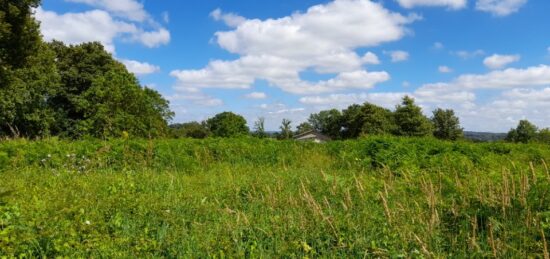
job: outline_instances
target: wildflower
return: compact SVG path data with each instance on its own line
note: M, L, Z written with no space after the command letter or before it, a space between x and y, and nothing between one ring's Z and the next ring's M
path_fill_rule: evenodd
M49 154L48 153L47 158L51 158L51 154Z
M91 225L91 222L88 220L86 220L85 223L87 225Z

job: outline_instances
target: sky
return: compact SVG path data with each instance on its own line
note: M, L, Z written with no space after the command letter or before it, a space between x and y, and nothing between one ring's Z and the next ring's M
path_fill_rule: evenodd
M243 115L251 126L260 117L265 117L267 130L277 130L283 118L290 119L295 126L307 119L311 113L333 108L343 109L351 104L369 102L391 109L406 95L413 96L428 117L435 108L454 109L466 131L506 132L524 118L543 128L550 125L550 0L335 0L331 1L309 0L184 0L43 0L42 5L35 10L35 16L41 23L42 34L47 41L55 39L70 44L98 41L132 72L136 74L142 85L159 91L170 103L176 115L172 122L202 121L220 112L230 111Z

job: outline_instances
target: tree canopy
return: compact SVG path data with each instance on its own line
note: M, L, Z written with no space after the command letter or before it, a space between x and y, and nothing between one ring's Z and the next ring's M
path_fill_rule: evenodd
M434 132L434 136L440 139L452 140L456 140L462 138L464 134L463 130L460 126L459 118L455 115L454 111L449 109L445 110L439 108L435 110L434 109L433 114L432 121L435 127Z
M89 136L104 138L120 136L124 132L139 137L152 137L167 135L167 123L173 116L168 103L157 91L141 87L136 77L126 69L124 65L114 59L110 53L106 52L100 43L88 43L72 46L67 46L60 42L44 43L39 32L39 25L32 16L32 9L38 6L39 0L4 1L0 0L0 136L20 136L34 138L54 135L74 138Z
M395 121L397 127L395 131L396 135L405 136L413 136L417 137L428 136L432 135L432 131L433 129L432 124L428 118L424 115L423 115L421 107L416 105L414 99L409 97L410 96L405 96L402 101L402 104L397 106L394 113Z
M249 129L247 126L247 121L240 115L230 112L224 112L218 114L211 118L206 121L207 127L214 136L221 137L233 137L237 136L246 135L249 133Z

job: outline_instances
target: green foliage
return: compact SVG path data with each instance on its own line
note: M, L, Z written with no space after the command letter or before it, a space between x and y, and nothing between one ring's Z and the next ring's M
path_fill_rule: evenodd
M333 139L340 139L343 125L342 124L342 116L341 112L336 109L332 109L330 110L326 110L315 114L311 114L308 120L309 124L317 131L330 137Z
M414 103L414 99L407 96L403 98L402 104L397 106L395 112L394 111L395 122L397 126L396 134L402 136L408 136L419 137L428 136L432 135L432 125L430 121L427 117L423 115L421 108Z
M208 130L205 125L198 122L187 122L189 123L178 124L174 124L170 125L171 131L171 136L175 138L188 138L203 139L209 136L211 134Z
M309 123L308 122L304 122L297 126L297 130L296 134L301 134L314 130L313 126Z
M287 119L283 119L280 127L281 133L280 131L279 139L287 140L292 138L293 134L292 130L291 121Z
M527 120L521 120L516 128L517 129L511 129L508 133L506 140L511 142L520 143L528 143L534 140L535 140L536 136L537 136L538 128Z
M343 258L374 257L463 258L468 257L527 258L544 258L544 246L550 242L550 176L544 161L550 159L550 150L544 145L535 144L521 145L506 143L474 144L466 142L445 142L430 138L372 137L354 141L337 141L320 144L252 138L229 139L137 140L133 139L104 141L93 139L70 142L56 139L37 141L20 140L0 142L0 223L0 257L189 257L193 258L214 257L339 257Z
M464 134L463 130L460 126L459 118L455 115L454 111L449 109L445 110L439 108L434 110L432 119L431 119L435 129L433 134L436 138L448 140L455 140L463 138Z
M256 137L260 138L264 138L268 137L268 135L265 130L265 119L264 117L260 117L254 124L254 130L253 135Z
M248 135L249 131L246 120L242 116L235 114L231 112L224 112L214 116L206 121L206 125L209 130L214 136L219 137L230 137Z
M344 138L356 138L362 135L381 135L390 134L394 131L395 127L393 120L393 116L390 110L369 103L365 103L362 105L352 105L343 111L343 127L344 129L343 134Z

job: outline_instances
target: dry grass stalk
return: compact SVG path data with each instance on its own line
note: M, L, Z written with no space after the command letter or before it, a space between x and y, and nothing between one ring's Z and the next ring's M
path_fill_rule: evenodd
M391 213L388 206L387 200L383 193L381 192L379 192L379 195L383 203L384 210L389 224L391 225L392 223L392 218Z

